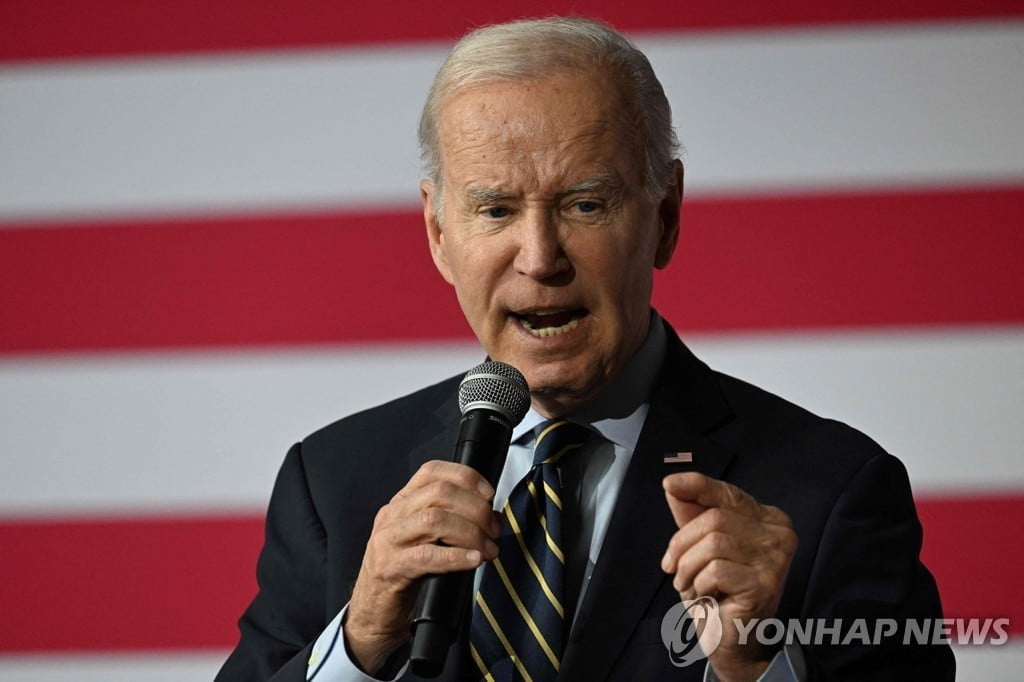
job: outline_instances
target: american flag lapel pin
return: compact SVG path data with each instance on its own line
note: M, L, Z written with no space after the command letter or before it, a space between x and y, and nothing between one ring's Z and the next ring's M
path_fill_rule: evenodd
M663 460L665 464L674 463L691 463L693 460L693 456L692 452L679 452L672 455L666 455Z

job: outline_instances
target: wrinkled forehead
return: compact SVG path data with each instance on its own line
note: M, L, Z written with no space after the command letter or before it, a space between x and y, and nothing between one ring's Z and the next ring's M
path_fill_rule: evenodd
M442 167L453 170L449 165L500 163L527 158L538 158L582 153L591 156L611 155L620 164L642 164L642 144L637 117L616 81L593 74L561 71L540 79L492 81L465 87L447 97L441 109L439 136Z

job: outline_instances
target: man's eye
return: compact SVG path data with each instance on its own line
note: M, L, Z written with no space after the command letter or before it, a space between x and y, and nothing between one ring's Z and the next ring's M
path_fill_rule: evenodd
M596 212L600 210L601 206L598 202L592 201L580 201L575 204L577 211L581 213L587 214Z
M494 207L490 207L485 210L486 217L493 219L501 219L510 216L510 211L507 207L499 206Z

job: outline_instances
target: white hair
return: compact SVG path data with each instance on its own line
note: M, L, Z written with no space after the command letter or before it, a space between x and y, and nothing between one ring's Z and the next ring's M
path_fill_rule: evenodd
M622 35L605 24L589 19L570 17L519 20L475 29L457 43L435 77L420 118L419 137L425 172L437 189L435 208L439 218L444 194L440 156L439 123L440 112L446 100L464 88L499 81L526 81L542 79L556 69L571 70L589 73L602 72L617 77L623 92L623 106L628 107L641 135L646 187L653 197L659 197L674 181L672 165L679 152L679 144L672 125L670 105L647 57Z

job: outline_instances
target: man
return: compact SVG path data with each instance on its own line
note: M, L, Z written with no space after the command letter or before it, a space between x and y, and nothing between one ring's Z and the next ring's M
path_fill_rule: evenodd
M918 559L920 532L903 467L860 433L822 419L744 383L713 372L692 356L650 306L654 269L668 266L678 242L683 179L667 100L645 57L612 29L586 20L555 19L494 26L470 34L455 48L435 80L421 119L420 136L429 177L420 184L429 245L437 270L453 287L466 318L489 357L520 369L530 386L531 412L513 432L513 443L497 491L475 471L447 460L457 431L456 378L333 424L292 448L282 467L268 513L266 542L259 564L260 592L240 622L242 638L219 679L418 679L407 670L411 613L424 575L476 570L479 591L467 631L451 651L442 679L527 678L512 632L529 628L544 647L539 678L571 680L724 679L952 679L952 657L947 646L904 647L896 642L802 645L743 640L740 626L766 618L903 619L941 616L935 584ZM534 444L554 417L585 427L578 453L558 461L564 517L564 641L548 642L527 607L507 625L491 614L481 596L509 550L501 542L510 521L495 512L530 473ZM715 598L723 626L721 643L709 653L707 666L676 667L661 637L666 614L683 599ZM478 630L499 638L499 660L487 660L476 638Z

